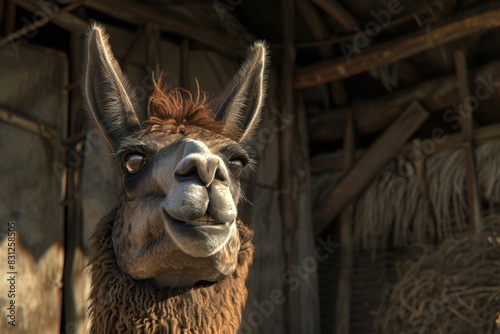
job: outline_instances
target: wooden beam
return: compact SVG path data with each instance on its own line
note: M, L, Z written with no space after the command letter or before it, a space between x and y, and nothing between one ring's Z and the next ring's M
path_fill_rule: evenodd
M341 259L338 287L338 291L336 309L336 328L335 333L340 334L348 334L350 330L351 290L351 283L354 259L353 242L352 232L353 226L354 205L350 202L342 211L340 217L340 245ZM348 173L352 167L355 161L355 128L353 111L349 115L344 138L343 163L344 176Z
M446 24L442 24L437 27L398 38L362 51L348 60L344 57L324 61L298 70L296 74L294 88L299 89L319 85L334 80L345 79L377 67L390 64L444 44L476 34L482 31L500 26L500 8L495 8L479 13L475 11L465 14L460 18Z
M429 142L431 149L429 152L427 148L423 148L426 155L432 155L447 150L459 149L462 148L463 134L459 133L449 135L445 135L437 141L431 138L427 139L421 139L422 143L422 146L426 146L425 142ZM500 142L500 123L493 124L476 129L474 132L475 144L482 144L488 142ZM335 157L331 157L324 159L315 161L311 163L311 172L317 173L335 170L341 170L343 167L343 160L341 155ZM412 154L413 148L413 143L408 143L403 146L399 153L402 157L407 158ZM366 150L359 149L355 152L356 159L360 158L365 152Z
M85 21L72 14L68 13L68 11L72 10L81 5L81 2L76 2L62 9L57 8L57 10L50 12L40 6L41 1L33 0L10 0L18 5L23 8L33 13L40 12L44 13L51 17L50 21L54 24L70 32L80 35L84 33L88 27L88 22Z
M0 121L14 126L26 131L39 135L45 138L50 139L54 138L57 134L57 130L55 128L45 124L39 121L32 120L21 115L12 110L11 110L6 107L0 106Z
M458 99L457 81L455 75L449 75L435 79L377 99L371 99L370 101L332 110L327 112L321 112L310 118L309 125L311 142L322 142L342 139L344 127L345 129L347 115L350 109L354 109L357 130L360 135L368 134L379 131L385 128L399 115L400 111L408 106L412 101L417 100L429 111L442 111L456 103ZM494 95L492 90L497 88L500 77L500 61L495 61L474 69L471 80L476 84L473 95L489 93L491 99ZM480 109L475 112L481 114Z
M415 101L410 105L386 131L377 138L377 139L349 172L314 210L314 218L316 235L320 233L329 226L343 208L354 200L356 196L360 194L378 174L399 152L401 148L406 142L428 117L429 113L423 108L421 104Z
M187 16L180 13L155 9L151 7L136 1L93 0L84 0L84 5L88 7L101 12L110 16L132 24L141 25L148 23L157 23L162 31L177 34L191 39L229 56L242 56L245 54L248 42L240 36L233 36L202 27L198 27L195 22Z
M298 13L302 16L303 20L308 27L316 41L324 41L330 34L329 28L324 21L323 16L319 15L316 9L309 0L297 0L296 2ZM353 27L359 25L356 19L339 4L337 2L329 0L312 0L321 7L331 8L335 9L340 8L340 11L334 10L334 11L342 21L343 28L349 31L353 31ZM333 101L336 106L346 105L349 99L342 80L338 81L332 81L328 83ZM398 69L399 77L407 78L411 78L412 82L417 82L423 79L419 71L414 68L410 63L405 60L399 63ZM332 58L335 54L332 44L318 44L319 51L322 59L327 59ZM381 31L400 23L406 22L410 19L414 19L413 14L408 17L402 17L391 21L388 25L381 27ZM357 35L351 34L351 40ZM349 29L347 25L351 25Z
M463 51L457 51L455 54L455 62L459 92L458 109L457 111L460 117L461 132L463 136L463 146L464 158L466 169L466 177L467 197L469 209L469 220L475 232L477 233L481 232L483 228L481 220L481 209L478 191L475 156L474 152L475 144L474 146L473 126L472 122L473 118L472 111L468 106L462 104L470 95L468 73L466 58Z
M31 23L31 24L24 26L18 30L12 33L10 33L4 38L0 40L0 46L7 45L5 44L11 43L20 38L27 35L32 32L37 30L44 26L53 20L57 20L56 17L66 14L71 11L81 6L81 3L74 3L65 7L61 10L52 12L51 14Z
M336 22L344 29L348 31L352 31L354 27L358 24L357 20L353 17L351 13L344 8L341 4L334 0L310 0L314 3L324 11Z

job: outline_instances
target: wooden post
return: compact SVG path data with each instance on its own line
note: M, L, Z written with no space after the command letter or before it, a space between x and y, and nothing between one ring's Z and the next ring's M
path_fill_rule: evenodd
M353 250L353 239L352 235L354 206L351 202L342 210L340 218L340 243L341 261L338 288L338 294L336 308L336 328L335 333L340 334L348 334L350 330L351 283L353 268L354 257ZM346 175L353 166L355 159L355 128L353 111L349 113L345 135L343 153L344 175Z
M85 276L85 258L82 245L83 225L83 216L81 198L81 173L83 162L77 166L68 170L66 192L65 258L63 288L63 312L61 333L70 333L81 334L85 333L86 300L84 284ZM70 138L80 138L83 130L84 118L82 110L81 92L73 89L70 93L70 110L68 124L68 138L65 142L76 151L79 152L84 144ZM70 38L71 82L79 81L81 67L84 52L81 36L72 34Z
M476 233L481 232L482 228L481 219L481 208L477 182L475 156L474 151L473 122L473 115L470 106L466 105L470 97L467 65L465 55L463 51L457 51L455 54L455 61L460 99L456 111L459 115L461 131L463 138L463 147L465 164L466 168L467 194L469 210L469 219L472 225L473 229Z
M293 253L294 209L292 184L293 178L291 166L291 150L292 136L289 126L280 132L280 182L281 194L280 198L281 206L281 215L283 223L283 240L285 255L285 263L287 271L292 271L293 262ZM282 0L284 52L284 56L282 68L282 77L281 102L282 110L287 110L289 114L295 111L295 103L293 85L293 74L295 70L294 21L294 0ZM285 323L285 332L292 334L297 332L293 325L295 316L300 316L293 312L294 297L291 289L291 285L287 284L285 287L286 302L284 319L289 319Z
M320 233L327 227L328 227L341 210L366 188L388 162L395 157L401 148L411 136L421 125L427 118L430 114L416 101L411 104L389 128L381 135L377 139L349 172L339 183L314 210L314 218L316 234Z

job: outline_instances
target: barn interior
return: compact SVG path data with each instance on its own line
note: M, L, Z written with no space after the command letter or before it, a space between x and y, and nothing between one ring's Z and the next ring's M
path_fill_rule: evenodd
M97 221L117 203L120 197L119 174L96 132L87 127L80 90L85 32L93 21L104 25L110 36L110 45L143 105L154 87L151 77L159 75L168 86L196 90L197 85L211 97L216 96L239 68L248 47L256 40L265 40L271 51L268 94L253 148L258 168L241 176L246 199L239 209L241 218L255 230L255 257L248 282L249 296L239 333L500 333L500 0L284 0L280 1L246 0L0 0L0 238L2 256L8 253L9 222L16 222L17 324L13 328L6 317L0 317L1 333L86 333L88 240ZM8 308L10 281L0 280L0 309ZM2 274L7 278L7 260L2 260ZM284 296L277 302L271 296L277 291Z

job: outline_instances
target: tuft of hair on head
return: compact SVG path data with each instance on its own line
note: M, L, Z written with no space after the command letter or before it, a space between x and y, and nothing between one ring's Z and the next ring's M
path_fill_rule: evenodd
M155 88L148 101L146 127L145 132L155 132L180 133L187 134L190 126L194 126L208 130L218 134L222 134L236 141L240 134L235 128L228 132L227 126L222 122L215 119L215 115L207 100L207 94L201 91L196 80L197 90L194 96L188 89L178 88L168 90L165 88L160 77L158 81L154 81Z

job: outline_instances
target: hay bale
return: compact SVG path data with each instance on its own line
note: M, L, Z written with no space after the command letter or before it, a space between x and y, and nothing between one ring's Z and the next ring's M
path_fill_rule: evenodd
M476 236L468 236L457 239L447 239L439 247L423 246L424 254L415 261L407 261L397 265L399 281L391 287L385 290L375 323L376 331L380 333L458 333L494 333L495 320L500 310L500 216L492 215L484 219L489 228L483 233Z
M417 243L433 243L467 233L471 228L468 218L469 211L467 202L466 171L463 151L459 149L450 149L426 157L424 162L425 170L423 177L428 188L428 199L419 188L419 176L416 172L415 163L412 159L403 159L401 156L391 162L357 199L355 205L353 240L355 249L359 251L368 250L374 254L382 249L402 248ZM479 191L483 207L491 211L497 210L500 205L500 143L493 142L480 145L475 149ZM333 172L313 174L312 181L312 203L319 203L342 178L342 174L338 170Z

